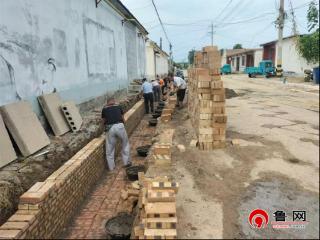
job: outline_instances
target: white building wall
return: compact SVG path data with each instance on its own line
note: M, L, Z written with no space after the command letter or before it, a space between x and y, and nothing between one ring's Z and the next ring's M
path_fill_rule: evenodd
M168 60L167 56L166 56L163 54L157 54L156 57L156 75L163 76L161 75L168 74Z
M227 64L227 60L226 49L223 49L223 53L221 57L221 67L226 64Z
M244 54L239 54L241 55L232 56L232 60L233 59L231 63L231 71L233 72L237 72L237 59L239 56L239 72L243 72L245 70L246 66L246 55ZM244 57L244 61L242 61L242 57Z
M145 49L144 44L137 34L137 28L130 23L122 24L123 17L114 11L106 2L102 1L96 9L94 0L73 0L63 1L41 0L16 1L2 0L0 10L0 106L23 99L29 100L38 113L39 108L36 97L42 94L51 92L55 89L59 92L63 99L71 99L79 103L86 101L109 92L127 88L129 80L143 74L145 67L143 63ZM133 59L132 64L127 65L128 60ZM132 75L128 79L128 71ZM143 50L142 54L136 53ZM134 69L131 73L129 69Z
M154 45L147 41L146 46L146 78L149 80L155 79L157 74L158 75L162 76L160 75L168 74L169 67L168 58L165 54L161 53L157 54L154 53Z
M155 66L154 51L153 46L149 43L151 42L147 42L146 45L146 73L145 77L149 80L154 79L155 77Z
M259 64L263 59L263 49L259 50L256 50L254 53L254 66L257 67L259 66Z
M303 75L305 69L311 69L316 66L312 64L308 64L306 60L302 57L300 55L296 47L294 38L283 39L283 45L282 56L283 58L282 63L282 67L285 73L286 72L293 72L298 74L299 75ZM277 58L277 50L278 44L277 42L276 53L276 60Z

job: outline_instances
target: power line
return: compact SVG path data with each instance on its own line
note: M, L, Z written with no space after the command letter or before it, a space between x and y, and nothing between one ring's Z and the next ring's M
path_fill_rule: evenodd
M164 27L163 23L161 19L157 8L154 2L154 0L151 0L157 15L159 21L161 25L163 31L168 42L169 42L170 46L172 46L172 45L169 39L166 31Z
M264 13L260 15L247 19L243 20L239 20L234 22L226 22L222 24L225 25L230 25L242 23L252 22L250 21L258 19L263 18L267 15L273 15L277 13L274 12L268 12Z
M267 24L264 28L263 27L261 31L261 29L255 33L254 33L252 38L250 42L250 46L252 47L252 43L253 44L256 37L259 33L263 33L265 30L274 25L274 24L273 20L272 22Z
M243 9L247 9L248 5L253 3L252 2L252 1L249 0L247 3L246 0L245 0L241 1L242 4L239 4L236 9L237 10L235 10L229 14L228 18L231 19L233 19L235 15L235 17L236 17L238 13L242 13L243 11Z
M248 19L244 19L233 22L219 22L219 25L222 25L220 26L214 25L215 28L223 28L228 25L238 24L243 23L252 22L250 21L262 18L265 18L267 14L268 15L273 15L277 13L273 12L266 12L262 14ZM187 24L183 24L167 23L163 23L163 25L175 27L187 27L204 26L209 26L206 24L196 25L192 25L194 24L199 22L200 21L196 22L195 22ZM161 25L162 24L158 24L153 26L150 28L154 28Z
M227 11L224 17L221 21L223 21L227 20L230 16L236 12L236 8L237 10L243 2L243 1L240 0L234 7L233 5L233 9L232 7L228 13Z
M213 37L215 32L214 31L214 27L213 22L212 20L210 27L210 32L207 32L210 34L211 38L211 46L213 46ZM229 0L229 1L224 8L223 8L215 19L216 22L218 20L222 13L224 13L224 12L232 2L234 0Z
M224 12L229 6L232 2L234 0L230 0L226 5L221 11L215 19L217 21L222 14L223 12L224 14Z
M141 7L133 8L130 10L139 10L147 8L153 5L151 4L146 5Z

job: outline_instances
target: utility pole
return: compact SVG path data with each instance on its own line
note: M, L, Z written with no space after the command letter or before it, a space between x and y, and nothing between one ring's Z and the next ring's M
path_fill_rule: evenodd
M211 46L213 46L213 33L214 35L213 26L213 21L211 24L211 31L209 32L211 35Z
M168 71L173 71L173 66L172 51L172 45L170 42L169 46L170 50L169 55L170 53L170 57L169 64L170 62L169 66L170 70Z
M283 37L284 19L284 14L285 16L284 9L284 0L280 0L280 4L278 22L278 39L277 56L276 75L280 77L282 77L283 73L282 64L282 53Z
M162 51L162 38L160 36L160 48Z
M295 15L292 3L292 1L291 0L289 1L290 5L290 11L292 23L292 31L295 37L296 36L298 35L297 24Z

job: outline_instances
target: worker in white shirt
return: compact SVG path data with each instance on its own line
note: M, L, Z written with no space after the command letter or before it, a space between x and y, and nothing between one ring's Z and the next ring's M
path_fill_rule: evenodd
M175 90L177 94L177 107L183 107L183 101L184 99L187 86L187 85L184 79L180 78L182 77L175 76L173 79L173 83Z
M152 80L153 91L154 97L155 102L159 102L160 100L160 96L161 90L160 85L158 79L154 80Z
M154 111L153 103L154 99L153 92L153 87L151 83L146 80L146 78L143 78L143 83L141 89L142 93L143 93L145 108L145 113L148 114L149 114L149 106L151 109L152 114Z

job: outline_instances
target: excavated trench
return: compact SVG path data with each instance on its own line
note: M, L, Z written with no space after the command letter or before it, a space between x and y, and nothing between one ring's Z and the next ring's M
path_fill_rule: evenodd
M101 125L100 114L100 110L104 101L99 101L102 102L98 104L90 103L90 111L84 111L83 125L80 131L76 133L68 133L60 137L53 137L49 128L48 131L50 137L51 143L48 147L39 152L48 152L45 154L36 154L26 158L20 157L15 161L2 168L0 171L0 226L18 209L19 197L35 183L43 181L51 174L55 171L65 162L73 156L94 138L98 137L103 133L103 129ZM120 100L120 104L126 112L139 100L135 95L130 101L127 99Z
M123 218L121 217L117 220L113 218L123 214L124 213L128 214L134 218L136 213L137 198L130 197L124 200L121 192L131 186L132 182L128 178L125 170L122 166L121 156L118 156L116 162L116 169L112 172L105 171L95 186L92 187L92 191L87 196L84 202L77 210L69 224L64 228L59 238L75 239L88 238L100 238L108 239L112 237L111 235L107 234L106 227L107 222L113 219L111 226L115 232L117 232L122 239L130 226L130 224L120 224ZM152 144L152 137L154 136L156 128L148 125L151 116L144 116L129 138L130 144L130 153L133 165L144 165L145 163L146 157L140 156L137 152L138 147ZM117 236L113 236L115 239Z

